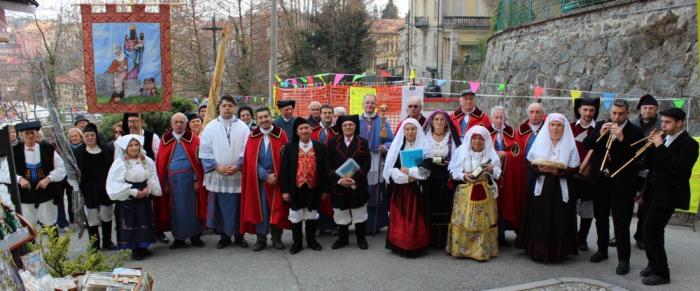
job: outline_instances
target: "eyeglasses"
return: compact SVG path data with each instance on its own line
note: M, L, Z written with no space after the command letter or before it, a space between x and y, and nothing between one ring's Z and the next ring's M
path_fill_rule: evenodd
M419 105L408 105L408 108L418 108L421 106Z
M112 133L116 134L120 134L120 135L124 133L123 131L115 131Z

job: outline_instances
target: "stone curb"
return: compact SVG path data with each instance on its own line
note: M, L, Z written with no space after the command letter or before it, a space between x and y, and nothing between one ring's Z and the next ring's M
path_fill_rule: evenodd
M516 285L486 290L487 291L512 291L527 290L548 287L554 285L562 284L567 283L581 283L590 285L594 285L591 287L600 287L600 290L627 291L625 288L618 286L605 282L586 278L570 277L563 277L561 278L556 278ZM587 290L596 290L594 289L584 289Z

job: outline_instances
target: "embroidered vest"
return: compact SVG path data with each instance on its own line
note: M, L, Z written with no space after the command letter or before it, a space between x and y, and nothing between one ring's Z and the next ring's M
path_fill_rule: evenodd
M296 184L297 188L301 188L305 183L310 188L315 188L317 183L316 176L316 157L314 149L312 147L308 152L304 152L300 147L298 153L298 161L296 177Z

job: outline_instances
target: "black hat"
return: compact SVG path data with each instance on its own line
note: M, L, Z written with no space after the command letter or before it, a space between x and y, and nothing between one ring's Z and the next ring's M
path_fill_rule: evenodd
M298 142L300 140L299 136L297 132L298 127L304 124L310 124L307 119L300 117L296 117L293 124L293 137L292 141L294 142Z
M84 133L91 132L98 133L98 130L96 125L92 123L88 123L82 131Z
M460 96L471 95L477 96L476 95L473 91L472 91L468 89L467 89L460 91Z
M42 126L40 122L38 121L29 121L31 122L26 122L20 123L16 125L16 131L20 132L28 130L40 130Z
M76 127L78 123L82 121L86 121L89 122L89 120L83 115L81 114L77 116L74 122L74 124Z
M291 107L294 108L296 104L296 101L294 100L278 100L277 103L277 107L281 109L282 108L289 106L293 106Z
M598 116L599 112L600 102L600 98L591 98L586 97L582 98L578 98L574 99L574 113L576 120L580 119L580 117L579 108L584 105L589 106L593 106L595 107L595 111L593 120L596 120Z
M123 114L122 125L122 130L124 131L124 135L129 134L130 134L129 130L128 119L130 117L139 117L139 113L127 112Z
M342 124L347 121L350 121L354 123L356 127L355 129L355 133L353 133L357 136L359 136L360 132L360 122L359 115L342 115L344 116L339 116L337 120L336 121L336 128L337 132L342 133Z
M670 117L676 120L677 121L684 121L686 117L686 113L681 109L679 108L674 107L664 110L659 113L660 115Z
M637 110L638 110L644 105L653 105L658 107L659 105L658 101L651 95L650 94L646 94L646 95L641 96L637 106Z

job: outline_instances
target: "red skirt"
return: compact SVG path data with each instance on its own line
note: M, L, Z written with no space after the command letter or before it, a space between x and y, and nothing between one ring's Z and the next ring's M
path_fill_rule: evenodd
M427 202L417 183L402 184L402 185L391 183L389 187L390 193L389 218L389 222L386 247L394 252L404 256L411 257L419 255L430 245L430 229L427 220Z

